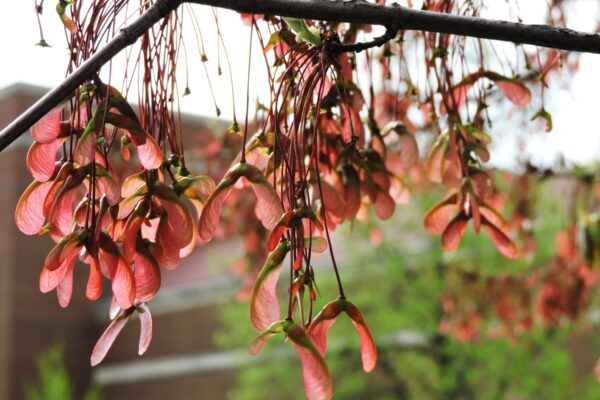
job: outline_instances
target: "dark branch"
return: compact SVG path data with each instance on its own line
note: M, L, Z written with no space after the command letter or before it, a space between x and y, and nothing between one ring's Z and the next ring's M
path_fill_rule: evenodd
M397 5L386 6L358 0L187 0L187 2L229 9L242 13L262 14L339 22L347 22L398 27L403 30L417 30L497 40L566 50L600 54L600 35L581 32L543 25L532 25L408 9ZM118 35L72 74L60 85L48 93L0 133L0 152L5 148L43 116L64 99L72 95L77 88L88 79L121 50L134 42L155 23L186 0L157 0L145 14ZM388 37L388 33L369 44L379 46L380 41ZM359 52L367 43L356 45Z
M100 68L123 49L134 43L153 25L181 4L181 0L157 0L140 18L117 34L109 43L89 59L70 75L59 85L46 94L24 113L0 132L0 152L32 126L37 121L64 100L76 93L79 86L98 72Z
M375 47L379 47L383 45L389 41L395 38L398 31L398 27L387 27L385 33L381 36L375 38L371 41L367 42L361 42L353 44L344 44L339 46L336 50L338 52L359 52Z
M600 35L587 33L544 25L529 25L517 23L456 15L404 8L396 4L386 6L359 0L187 0L187 2L229 9L242 13L262 14L338 22L346 22L399 27L403 30L417 30L497 40L567 50L600 54Z

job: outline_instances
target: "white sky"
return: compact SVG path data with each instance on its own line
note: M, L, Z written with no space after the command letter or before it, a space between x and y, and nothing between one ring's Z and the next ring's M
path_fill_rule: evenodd
M539 162L551 163L560 152L569 160L580 163L588 163L600 158L600 134L598 126L598 91L600 87L600 56L586 54L581 57L581 68L568 90L553 89L547 95L547 108L553 115L555 129L550 133L532 134L526 144ZM4 58L0 66L0 88L19 81L53 88L64 79L66 51L64 36L60 23L54 11L54 2L47 0L43 17L44 35L53 48L41 48L33 45L40 39L33 8L34 0L11 2L11 12L0 12L0 51ZM245 100L249 28L242 25L237 14L220 10L219 14L222 32L232 62L238 119L243 120ZM208 65L219 108L223 111L222 117L231 118L232 112L229 80L224 56L222 62L224 74L218 78L216 74L216 45L215 24L210 8L194 6L199 17L209 60ZM190 86L193 94L181 99L181 107L183 111L215 117L214 105L209 94L204 72L198 61L197 50L188 47ZM573 13L569 21L569 28L587 31L595 29L599 6L597 1L572 0ZM263 78L265 65L259 50L254 49L253 55L251 89L251 98L259 97L266 101L266 82ZM544 0L523 0L519 3L522 16L527 23L542 23ZM507 18L505 1L493 0L489 13L493 18ZM500 164L510 164L513 146L504 146L493 160ZM495 132L504 142L514 142L516 136L511 132ZM119 77L123 73L118 60L113 63L113 77ZM190 40L187 46L193 46L196 40ZM532 114L539 104L534 102ZM120 80L114 80L118 88Z

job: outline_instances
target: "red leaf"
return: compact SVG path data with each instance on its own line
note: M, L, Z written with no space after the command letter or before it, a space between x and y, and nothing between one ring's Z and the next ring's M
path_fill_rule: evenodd
M257 198L257 215L267 230L272 230L281 217L284 211L276 191L260 170L254 166L246 163L239 163L239 168L242 174L251 184L251 186Z
M464 216L463 214L459 214L458 216L454 218L442 233L442 246L444 247L445 251L450 252L456 249L460 243L462 236L465 232L468 220Z
M98 300L102 292L102 278L100 270L99 263L94 257L88 256L90 267L90 272L86 288L86 296L89 300L93 301Z
M406 170L416 163L418 161L419 153L417 143L413 134L411 134L403 123L399 121L392 121L385 126L382 131L382 135L384 136L393 131L397 134L398 139L401 145L400 156L400 162L403 169Z
M531 92L523 83L517 80L509 78L493 72L485 72L485 75L488 79L492 80L511 102L519 106L526 106L531 100Z
M116 299L117 303L121 309L125 310L132 306L135 298L135 286L132 272L126 260L122 257L120 257L113 277L111 277L112 283L112 290Z
M346 202L345 213L345 219L352 221L356 216L361 204L361 200L360 187L358 175L355 170L350 164L343 167L344 187L344 198Z
M302 264L304 248L304 242L303 238L301 239L302 236L303 236L303 232L301 236L299 234L297 247L296 254L292 267L294 271L298 271L301 268Z
M57 295L59 304L62 308L66 308L70 302L72 296L73 282L73 264L70 264L68 268L67 268L63 277L60 281L57 286Z
M15 221L19 230L25 234L30 235L39 234L44 224L45 218L43 211L43 206L47 195L54 182L40 182L35 179L28 187L22 195L17 205L15 213Z
M286 321L287 323L284 328L284 330L288 336L301 361L303 370L303 377L305 392L308 400L327 400L332 398L333 394L333 382L327 366L325 362L302 328L290 321Z
M530 103L531 99L531 93L527 87L523 83L516 81L499 81L495 83L503 92L510 101L519 106L524 106Z
M340 67L341 75L345 81L352 81L352 67L347 53L343 52L338 55L336 60Z
M161 275L158 263L150 253L141 239L139 239L137 243L137 253L135 257L135 267L134 274L136 293L136 297L138 301L145 302L151 300L155 296L159 289L161 284Z
M322 231L323 228L316 215L310 208L305 207L298 209L293 211L289 211L282 215L272 231L268 241L267 248L270 252L274 250L282 236L289 227L296 226L302 223L302 219L307 219L314 224L316 228Z
M446 228L448 226L449 220L452 214L457 208L456 201L457 203L457 195L453 194L436 205L428 211L424 220L424 227L429 233L436 234L442 233Z
M277 246L282 236L288 228L287 221L285 220L290 220L293 216L293 211L288 211L281 219L280 223L278 223L271 233L269 239L267 247L267 251L273 251Z
M257 216L261 221L263 225L267 230L274 229L273 228L284 212L283 208L281 205L280 200L275 190L272 186L261 174L262 178L260 182L254 183L251 186L257 198Z
M143 194L138 195L133 195L126 198L119 203L119 211L117 217L118 220L122 220L127 219L130 214L131 214L142 198Z
M363 369L365 372L369 372L373 370L377 361L377 357L376 346L369 330L358 308L348 301L345 301L345 310L352 320L352 322L360 338L360 346Z
M136 254L136 244L140 233L141 227L144 221L147 210L146 201L140 201L136 207L135 211L130 215L123 229L123 251L125 258L129 263L133 262Z
M52 238L55 242L59 241L71 231L73 220L73 201L76 194L74 190L69 190L69 191L61 193L57 196L53 204L48 217L49 230Z
M448 105L450 108L458 111L466 102L468 93L474 85L474 82L464 81L454 87L450 93L450 95L447 99ZM440 111L442 115L446 115L448 111L446 108L446 103L442 101L440 104Z
M462 179L460 156L458 150L454 135L452 135L449 140L445 153L442 165L442 181L444 185L450 188L454 188L459 187Z
M162 267L169 269L174 269L179 265L180 257L180 248L176 246L173 242L166 237L166 229L162 228L166 223L163 215L160 221L157 233L156 244L150 248L151 253Z
M178 178L178 184L182 182L186 190L182 193L192 201L197 209L199 216L204 205L207 200L216 187L214 180L208 176L187 176Z
M95 123L93 119L90 123L90 127L87 128L79 139L75 148L74 153L74 159L80 166L84 166L91 163L95 159L96 151L96 135L91 126Z
M54 108L31 127L31 134L35 141L45 144L53 142L56 139L60 132L60 125L62 108Z
M390 192L389 190L390 195L396 204L407 204L410 199L410 193L402 179L398 176L394 176L391 182Z
M71 19L65 15L61 13L60 18L61 20L66 29L70 31L72 33L76 33L78 30L76 23Z
M138 355L143 355L148 348L151 342L154 333L152 316L148 307L145 302L138 305L138 313L140 321L140 336L138 350Z
M90 216L87 214L87 210L89 202L87 196L84 196L81 200L76 206L73 215L73 222L80 227L84 227L86 220Z
M372 178L370 174L365 174L362 183L361 181L362 185L361 187L363 192L367 194L367 195L373 204L374 203L377 195L378 188L376 183Z
M475 193L480 200L483 200L491 194L493 185L489 176L487 173L481 170L475 169L474 171L470 171L470 177Z
M164 239L170 242L179 249L186 247L190 243L193 238L193 234L194 224L191 216L189 212L182 202L170 186L158 182L153 189L153 194L161 200L161 204L166 214L165 223L158 229L164 229Z
M448 144L448 135L445 134L438 137L438 138L432 147L426 165L427 176L430 181L437 183L441 183L442 179L443 163Z
M131 152L129 148L129 143L131 143L131 139L128 138L128 136L122 136L122 138L120 142L120 154L124 161L130 161L131 157ZM127 138L128 139L123 139L123 138Z
M78 255L83 246L83 244L89 235L87 230L82 229L65 236L61 242L66 242L62 250L61 249L59 260L61 262L68 257L74 253ZM52 268L48 265L47 265L50 270Z
M352 137L355 136L358 140L357 144L360 148L364 143L364 136L365 136L363 124L357 111L353 108L345 104L341 104L340 107L341 113L341 117L343 122L342 131L342 138L345 143L349 143L352 141Z
M244 25L249 27L252 23L253 19L257 21L264 18L264 15L260 14L251 14L241 13L240 16Z
M145 132L146 136L146 139L144 143L138 146L137 145L138 156L143 167L148 170L153 169L157 169L162 165L163 159L163 155L161 150L156 141L149 133Z
M413 135L408 132L403 134L399 135L399 139L402 145L400 156L401 164L404 170L406 170L416 163L418 161L419 153L417 143Z
M77 252L76 252L68 257L54 270L49 270L48 268L44 267L40 276L39 283L41 292L46 293L50 291L55 289L62 280L66 274L68 270L73 268L77 258Z
M48 216L50 212L55 199L57 195L64 185L64 181L73 173L73 167L72 163L68 162L68 163L63 164L54 180L50 189L44 201L43 210L44 215Z
M103 195L105 195L109 205L113 205L118 204L121 198L120 193L120 188L118 183L114 176L102 166L97 163L96 166L96 180L98 185L98 189L95 195L99 198Z
M322 195L323 197L321 200L323 203L327 212L333 214L340 222L344 219L346 215L346 206L345 199L341 198L337 190L330 184L324 180L321 180ZM317 185L314 186L318 187Z
M49 211L48 220L50 234L53 240L57 242L69 233L73 224L73 202L76 194L76 190L82 182L85 176L84 170L80 168L72 171L66 179L59 192L53 198L52 204ZM47 197L51 195L50 192Z
M141 230L141 237L149 240L156 241L158 230L160 224L161 218L153 218L149 220L146 219L142 225Z
M62 145L65 139L59 139L47 144L43 144L38 142L34 142L28 151L26 161L28 169L36 180L43 182L48 181L52 176L56 167L56 152Z
M327 339L328 331L335 322L337 318L342 311L344 306L343 301L338 299L331 302L326 305L313 320L308 328L307 332L315 347L319 351L320 355L324 357L326 353Z
M131 175L125 179L121 186L121 197L126 198L132 196L142 189L142 188L146 186L145 171L135 174Z
M326 239L322 237L318 236L317 237L305 238L304 241L304 247L309 248L310 245L310 251L316 253L322 253L326 251L328 247L328 243Z
M130 313L126 313L120 315L113 320L104 332L94 347L91 357L91 366L96 366L103 360L119 334L129 320Z
M191 221L193 222L192 234L192 239L188 245L183 248L181 248L179 252L179 256L180 258L184 258L191 254L195 248L198 242L198 236L197 229L195 221Z
M372 180L375 185L375 191L380 190L385 191L389 191L391 184L390 178L390 174L386 171L372 171L370 175Z
M510 227L507 221L494 209L488 204L483 202L479 205L479 209L481 216L487 220L487 222L501 230L506 236L510 236Z
M489 223L484 217L482 220L482 224L484 228L490 236L499 252L506 257L510 259L518 258L519 254L517 247L507 234L506 234L497 227Z
M211 239L218 224L222 206L227 197L233 188L233 186L238 179L242 176L240 164L237 164L229 169L214 191L207 200L199 220L198 231L200 238L206 241Z
M375 213L380 219L385 220L389 218L393 215L395 208L395 203L393 199L388 192L379 190L374 204Z
M99 241L98 257L101 271L103 275L109 279L112 279L117 269L121 255L118 248L110 236L104 232L100 232Z
M276 249L270 253L264 265L256 279L252 288L250 300L250 319L253 326L256 331L261 332L265 330L268 326L280 318L280 308L276 293L276 286L282 266L282 262L289 251L290 245L288 241L284 241L279 243Z

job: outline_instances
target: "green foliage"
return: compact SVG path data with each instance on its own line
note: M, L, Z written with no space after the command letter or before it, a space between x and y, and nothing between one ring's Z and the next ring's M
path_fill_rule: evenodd
M438 238L428 235L414 215L421 215L436 199L435 195L419 195L412 205L399 209L395 221L379 224L386 242L376 249L368 242L369 227L354 225L352 235L340 229L344 244L336 249L341 259L343 280L349 300L360 307L378 345L378 365L370 375L361 370L358 339L347 318L339 318L330 332L326 359L334 378L336 399L560 399L570 398L587 399L600 398L600 388L593 378L592 365L581 366L570 349L573 334L578 327L569 327L557 332L537 328L521 337L515 342L505 338L496 339L484 338L478 342L469 344L459 343L438 333L438 326L442 312L438 298L444 287L448 265L458 266L486 274L521 273L550 260L554 253L552 246L555 234L567 222L562 218L547 218L546 215L559 216L557 209L563 209L562 199L550 195L551 189L542 183L535 195L539 197L540 211L534 222L534 229L540 245L535 257L527 260L509 261L498 254L487 235L477 236L469 229L459 249L449 254L444 254ZM283 342L283 337L270 341L254 363L240 370L237 386L229 393L232 400L270 399L303 399L300 364ZM233 346L246 347L256 335L247 321L247 304L223 306L222 318L227 328L216 335L215 340L221 346L229 348ZM317 310L328 302L336 289L326 254L315 261L316 277L321 295L317 300ZM285 296L285 288L281 285L281 295ZM598 348L599 343L588 343Z
M27 400L68 400L75 399L74 390L69 375L68 371L64 363L64 346L61 344L55 344L40 354L37 359L37 377L36 382L27 384L25 390ZM84 395L83 400L100 400L99 391L95 389L89 389Z

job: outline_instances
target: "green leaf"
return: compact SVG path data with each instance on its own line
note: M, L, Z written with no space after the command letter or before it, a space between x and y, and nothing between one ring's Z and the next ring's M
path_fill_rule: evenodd
M473 126L467 126L466 129L467 133L472 137L485 144L490 144L492 141L492 137L486 132L480 129Z
M252 341L249 347L249 352L254 355L258 354L263 349L266 342L271 336L281 333L290 322L291 321L281 320L272 324L264 331L257 337Z
M45 39L41 39L38 43L34 44L37 46L44 47L53 47L47 43Z
M276 293L276 286L283 262L290 249L290 242L286 240L282 240L278 245L275 250L269 254L265 263L255 281L252 289L250 301L250 319L253 326L259 332L263 330L280 317L280 308Z
M448 50L445 48L436 48L433 52L431 59L432 61L437 58L444 59L446 59L448 55Z
M321 40L316 29L312 29L308 27L303 19L291 18L283 18L286 22L295 33L296 31L296 39L298 42L305 41L317 46L321 45Z
M64 1L59 1L56 6L56 10L58 14L60 19L67 30L68 30L72 33L76 33L78 29L76 23L67 16L66 15L66 7L71 3Z
M531 121L533 121L538 118L543 118L546 122L546 132L548 132L552 131L553 127L552 118L551 114L543 107L535 113L531 119Z
M234 133L240 134L241 132L240 126L239 125L237 121L233 121L233 122L228 129L229 132Z

